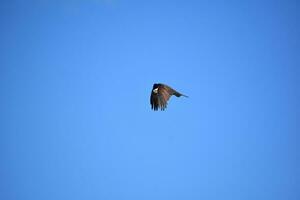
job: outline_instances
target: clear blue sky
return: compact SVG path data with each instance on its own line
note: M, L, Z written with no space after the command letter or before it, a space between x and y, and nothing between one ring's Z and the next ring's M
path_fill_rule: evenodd
M20 1L9 0L0 2L0 86L1 90L0 123L0 200L71 200L92 199L115 200L183 200L300 200L300 149L299 145L300 115L299 109L300 41L300 6L299 1L190 1L131 1L111 0ZM171 98L167 110L163 112L151 111L149 96L154 82L166 83L191 98Z

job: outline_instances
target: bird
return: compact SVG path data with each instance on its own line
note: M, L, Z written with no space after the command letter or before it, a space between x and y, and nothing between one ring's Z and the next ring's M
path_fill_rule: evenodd
M185 97L189 97L185 95L178 92L169 86L165 84L161 83L154 83L153 86L151 93L150 99L151 109L155 111L161 109L161 111L165 110L167 106L167 103L169 99L172 95L175 95L177 97L183 96Z

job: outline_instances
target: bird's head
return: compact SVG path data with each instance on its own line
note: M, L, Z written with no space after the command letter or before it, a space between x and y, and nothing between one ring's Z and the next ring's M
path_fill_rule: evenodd
M157 94L158 92L158 88L154 88L153 91L153 93Z

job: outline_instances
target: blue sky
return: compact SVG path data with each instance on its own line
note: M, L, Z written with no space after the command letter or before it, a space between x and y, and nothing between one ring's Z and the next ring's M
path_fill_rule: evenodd
M124 1L117 0L63 1L13 1L0 2L0 86L1 90L0 163L0 199L15 200L89 199L118 200L123 199L138 200L195 199L218 200L295 200L300 198L299 100L300 4L296 1ZM167 83L190 98L171 98L167 110L163 112L155 112L150 109L149 95L154 82Z

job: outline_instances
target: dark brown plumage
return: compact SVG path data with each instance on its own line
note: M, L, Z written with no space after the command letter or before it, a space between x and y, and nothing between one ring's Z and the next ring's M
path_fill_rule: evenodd
M172 95L175 95L177 97L183 96L188 97L178 92L172 88L164 84L159 83L155 83L151 92L151 95L150 100L151 108L155 111L159 109L160 108L161 110L165 110L167 106L167 103L169 99Z

